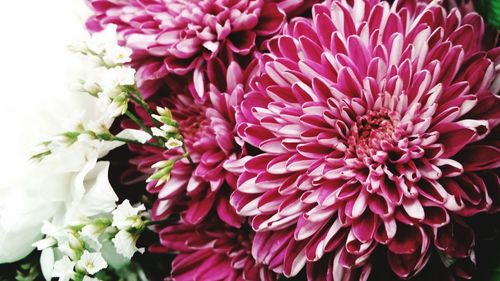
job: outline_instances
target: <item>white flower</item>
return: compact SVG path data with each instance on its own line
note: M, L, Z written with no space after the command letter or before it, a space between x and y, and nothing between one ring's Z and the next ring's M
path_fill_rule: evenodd
M127 93L121 93L113 98L110 107L108 108L110 116L114 116L116 117L125 114L128 108L129 98Z
M159 128L155 127L151 128L153 135L160 137L162 137L166 136L167 133L177 133L178 131L178 129L176 127L165 124Z
M92 275L107 267L107 263L99 252L94 253L90 253L86 249L77 264L77 268L84 269L87 273Z
M116 135L117 137L129 139L137 141L144 144L145 143L151 139L151 135L141 130L131 129L125 129Z
M74 271L75 262L71 261L67 256L63 256L63 258L55 262L54 265L52 273L52 277L59 277L59 281L68 281L73 278L75 272Z
M40 229L42 227L43 221L49 219L55 212L58 206L53 203L53 199L45 196L52 193L52 191L60 185L58 176L53 174L48 174L46 170L34 168L35 164L33 163L24 167L23 171L24 175L19 175L13 184L0 185L0 263L8 263L16 261L23 258L31 252L34 248L33 243L43 238ZM46 194L39 193L38 190L43 186L46 190Z
M178 129L176 127L168 125L169 124L165 124L160 127L161 129L162 130L167 133L174 133L178 132Z
M183 145L183 142L175 138L169 138L165 145L167 149L171 149L175 148L180 147Z
M106 47L105 53L103 57L104 62L108 65L117 65L129 62L131 61L131 58L132 50L128 48L115 45L116 46L111 46L107 48Z
M82 281L101 281L100 279L96 278L90 277L86 275L86 276L83 277Z
M80 237L95 250L98 251L102 248L102 244L100 243L99 238L104 232L106 228L106 227L101 226L93 224L89 224L85 226L84 226L80 232Z
M123 144L122 142L105 142L89 138L89 135L79 135L74 143L67 143L68 138L57 138L50 146L53 150L39 162L28 164L15 159L13 167L21 167L16 178L8 179L9 185L0 183L0 263L14 262L28 255L34 248L33 243L43 238L41 231L43 221L49 220L63 226L70 220L76 220L90 213L113 210L115 206L114 202L117 198L107 180L107 170L96 160L105 155L111 150ZM89 130L99 133L108 131L114 121L114 117L98 107L96 98L78 93L61 91L61 87L52 87L51 90L38 96L48 96L51 102L43 105L43 110L38 106L28 110L30 122L23 122L30 127L23 128L23 137L17 138L19 143L33 145L25 139L35 139L37 143L47 136L67 131L78 131ZM78 55L84 59L85 75L79 77L79 89L94 94L102 92L102 72L108 69L103 67L97 71L100 61L88 56ZM116 27L111 26L105 31L94 36L86 47L94 52L103 54L108 49L119 58L124 51L116 49L117 44ZM133 84L133 69L122 68L118 70L111 70L119 84ZM40 248L52 247L53 240L49 238L34 245ZM66 241L60 245L69 253L74 240L60 238ZM67 120L75 120L72 113L78 113L78 119L68 128L63 126ZM81 51L83 45L73 46ZM58 96L54 96L51 92L59 92ZM19 159L26 155L17 155ZM2 178L9 176L2 174ZM45 149L50 147L44 144Z
M41 228L41 233L42 233L50 237L56 237L65 236L64 228L60 226L54 224L48 221L44 221L43 224L43 226Z
M129 259L131 259L133 255L137 252L144 253L144 248L138 248L137 249L136 244L138 237L133 235L127 231L125 230L120 230L112 240L114 246L115 246L117 253L118 253L125 257Z
M37 248L37 250L41 251L47 248L49 248L54 246L57 244L57 240L55 238L51 237L47 237L47 238L42 239L32 244L32 246Z
M40 267L43 275L46 280L51 280L54 266L54 258L55 260L54 253L54 249L52 248L46 248L41 252L40 259Z
M109 94L114 96L112 99L108 94L110 93L99 93L97 97L97 106L103 113L103 115L108 116L114 118L118 116L123 115L126 111L128 107L128 97L122 98L126 93L117 92L119 93L115 94ZM96 130L91 130L94 131Z
M97 54L102 54L105 50L111 46L117 45L117 26L113 24L109 24L103 31L96 33L95 32L87 43L88 49Z
M152 127L151 130L154 136L160 137L164 137L165 136L165 132L159 128L155 127Z
M84 80L82 81L81 81L76 89L77 90L81 92L91 94L89 95L95 96L101 92L102 90L101 86L95 81L93 80Z
M174 163L172 160L162 160L160 161L159 161L152 165L151 167L157 169L161 169L166 167L169 166L171 167Z
M78 256L78 253L82 251L84 247L83 242L74 235L74 234L67 231L67 236L63 237L61 237L58 241L57 250L69 257L73 260L76 260Z
M135 71L133 68L126 66L119 66L108 69L102 73L102 82L101 84L104 90L113 90L120 86L133 85L135 84Z
M167 108L166 107L164 108L157 106L156 109L159 115L160 114L162 116L170 116L172 115L170 110Z
M108 176L110 162L98 161L100 162L89 162L83 167L82 167L80 172L74 176L74 179L71 185L71 201L68 201L68 207L64 215L64 220L66 224L71 224L78 223L82 217L91 217L100 214L111 212L116 206L115 202L119 200L111 185Z
M124 200L122 204L121 204L112 212L113 216L113 221L112 225L116 227L121 230L124 229L135 228L139 228L143 226L143 222L139 215L140 212L145 210L145 206L142 204L136 207L131 206L129 200Z

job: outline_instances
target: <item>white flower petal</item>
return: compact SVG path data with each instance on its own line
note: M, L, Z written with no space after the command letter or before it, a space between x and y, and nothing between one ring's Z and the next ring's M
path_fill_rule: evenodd
M54 277L59 277L59 281L68 281L73 278L74 274L74 270L75 262L71 261L69 257L67 256L63 256L63 258L55 262L54 265L52 273L53 278Z
M131 139L137 141L141 143L145 143L151 139L151 135L141 130L131 129L125 129L116 135L117 137Z
M91 253L86 250L85 250L83 254L77 264L77 267L80 268L84 269L87 273L92 275L107 267L107 263L99 252Z
M141 204L137 207L133 207L130 203L128 199L125 200L112 212L113 216L113 221L112 225L116 227L121 230L122 229L126 229L134 226L136 221L136 217L140 212L145 210L145 206Z
M135 237L131 234L128 232L124 230L120 230L112 240L114 246L115 246L117 253L118 253L125 257L129 259L131 259L133 255L137 252L144 253L144 248L137 248L135 244L136 244L137 237Z
M54 250L51 248L47 248L41 252L40 261L41 270L43 275L46 280L51 280L53 275L53 270L55 261L54 254Z

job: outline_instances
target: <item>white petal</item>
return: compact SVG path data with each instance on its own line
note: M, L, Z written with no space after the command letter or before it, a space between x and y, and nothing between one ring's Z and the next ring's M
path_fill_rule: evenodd
M151 139L151 135L141 130L131 129L126 129L117 134L117 137L131 139L139 142L144 144L145 143Z

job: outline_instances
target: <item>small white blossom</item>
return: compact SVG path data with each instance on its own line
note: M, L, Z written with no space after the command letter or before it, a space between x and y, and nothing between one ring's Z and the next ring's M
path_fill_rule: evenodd
M68 281L74 277L74 270L75 262L71 261L68 256L63 256L63 258L55 262L54 265L52 273L52 277L58 277L60 281Z
M41 251L48 248L55 246L57 244L57 240L55 238L51 237L47 237L47 238L42 239L32 244L32 246L37 248L37 250Z
M161 126L160 129L167 133L174 133L178 132L178 129L176 127L165 124Z
M101 86L100 86L96 80L92 79L91 80L89 76L84 79L80 80L73 83L71 87L74 91L84 93L90 94L92 96L97 96L102 90Z
M163 119L164 117L160 115L154 114L152 114L151 117L160 122L163 123Z
M95 32L87 43L87 46L89 50L97 54L101 54L107 49L112 46L117 45L117 26L113 24L109 24L103 31L96 33Z
M168 166L172 166L173 165L172 160L162 160L157 162L150 167L158 169L164 168Z
M160 137L164 137L165 136L165 132L159 128L155 127L152 127L151 130L154 136Z
M125 230L120 230L112 240L114 246L115 246L117 253L129 259L131 259L133 255L137 252L144 253L144 248L138 248L137 249L136 244L138 237L133 235L127 231Z
M116 227L121 230L124 229L135 228L139 228L143 226L143 222L139 215L140 212L145 210L145 206L142 204L136 207L131 206L129 200L126 200L121 204L112 212L113 216L113 221L112 225Z
M67 256L69 256L72 260L76 260L79 252L84 248L83 241L77 238L74 234L67 232L68 234L66 237L62 237L58 240L57 249L61 252Z
M151 128L152 131L154 136L163 137L164 137L169 133L177 133L178 131L178 129L176 127L165 124L158 128L156 127Z
M159 115L160 114L162 116L166 116L170 117L172 115L170 110L168 108L164 108L157 106L156 109Z
M77 264L77 268L82 269L84 269L87 273L92 275L107 267L107 263L99 252L94 253L90 253L86 249Z
M107 48L106 47L105 53L103 57L104 62L109 65L117 65L129 62L131 61L131 58L132 50L128 48L115 45L117 46L111 46Z
M106 89L114 89L120 86L133 85L135 84L135 70L130 67L116 66L107 70L103 73L102 82L102 87Z
M78 238L69 230L46 221L45 221L41 229L42 234L46 234L46 238L39 241L32 245L35 246L40 250L53 246L57 245L57 249L72 259L76 259L77 255L77 252L83 249L83 245L82 241Z
M93 224L88 224L83 227L80 232L80 237L87 243L95 250L98 251L102 248L102 244L100 243L99 238L104 232L105 231L105 227Z
M83 277L82 281L101 281L100 279L96 278L90 277L86 275L86 276Z
M55 237L62 234L63 232L63 228L48 221L44 221L41 229L41 233L46 234L46 235Z
M173 149L179 147L181 147L183 144L183 142L177 139L173 138L169 138L165 145L167 149Z
M126 129L115 135L118 137L134 140L144 144L144 143L148 142L151 138L151 135L141 130L133 129Z

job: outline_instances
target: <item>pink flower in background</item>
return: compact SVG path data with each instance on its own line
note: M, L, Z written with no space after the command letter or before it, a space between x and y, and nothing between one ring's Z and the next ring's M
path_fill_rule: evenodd
M285 32L268 42L270 53L263 56L262 75L251 82L252 90L246 94L237 116L238 133L245 141L261 150L262 154L243 158L240 162L244 171L238 180L237 190L232 194L231 203L240 215L252 217L251 225L257 232L254 255L259 262L284 254L284 263L271 266L277 272L283 271L286 276L295 276L307 263L309 280L367 280L370 269L370 256L375 249L385 244L389 266L398 277L407 278L419 271L426 264L433 246L452 259L468 259L473 263L474 235L460 217L499 210L493 203L499 200L500 179L496 170L500 165L500 151L498 137L500 119L497 77L500 49L480 50L484 27L479 15L472 13L463 16L456 10L449 12L434 2L429 4L417 1L398 1L392 6L386 1L363 0L357 1L337 0L313 6L312 20L301 18L292 19ZM462 276L468 273L458 270Z
M230 280L267 281L278 280L277 275L262 264L256 262L252 256L251 249L254 234L248 225L238 228L231 227L218 220L208 220L198 225L191 225L180 222L163 228L160 232L160 241L163 246L151 248L155 252L173 252L178 253L172 264L171 276L173 280L180 281L203 280L207 281Z
M273 0L273 2L277 3L278 7L284 11L287 15L287 17L291 18L291 17L300 15L308 10L315 4L320 2L322 1L316 0Z
M227 68L223 62L217 58L208 62L206 73L202 73L207 82L203 87L208 97L208 101L203 104L199 104L194 101L187 87L193 91L194 86L186 87L182 81L177 85L173 82L169 84L172 88L172 96L152 98L151 103L153 109L157 106L166 107L172 111L174 119L178 122L180 131L183 136L187 150L195 165L191 165L187 159L177 162L172 170L171 179L166 183L156 187L157 181L150 182L147 187L148 191L158 194L158 199L153 209L153 219L162 219L171 214L178 205L189 204L183 218L188 223L195 224L200 222L214 206L220 218L226 223L233 226L240 226L242 219L235 212L229 203L229 195L236 186L237 176L223 167L226 161L233 162L245 154L245 150L242 146L243 142L234 132L235 124L235 107L242 101L244 90L243 86L246 80L247 75L236 62L232 61ZM170 150L154 147L143 148L132 145L131 149L139 155L130 161L144 174L151 175L155 170L150 167L158 161L176 158L183 153L181 148ZM142 112L142 117L148 125L153 125L146 113ZM125 126L133 126L130 121ZM251 64L248 69L253 69Z
M262 0L160 0L130 0L126 1L106 0L88 0L95 13L87 22L88 29L92 31L98 31L108 24L116 24L124 45L134 50L133 65L137 70L137 80L143 94L148 96L155 92L161 85L158 81L170 73L184 75L195 69L199 71L203 69L205 61L209 61L216 57L222 48L227 48L232 52L237 54L246 55L256 46L258 38L267 37L274 34L280 30L284 22L285 15L274 3Z

